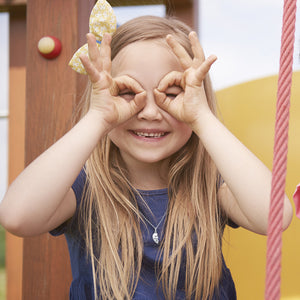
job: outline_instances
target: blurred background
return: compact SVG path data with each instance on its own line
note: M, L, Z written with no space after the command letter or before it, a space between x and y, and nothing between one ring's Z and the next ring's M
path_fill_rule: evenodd
M283 1L277 0L229 0L225 1L217 0L194 0L193 27L198 33L206 54L216 54L218 59L210 72L219 103L220 115L227 127L245 143L271 170L272 166L272 159L277 76L279 65L280 42ZM258 236L240 229L233 230L229 229L224 236L224 255L233 274L238 293L238 299L263 299L265 274L265 256L266 238ZM0 199L2 199L8 184L8 173L9 145L8 136L9 108L9 56L11 44L9 40L10 30L10 13L5 10L5 0L0 2L0 28L0 169ZM300 161L298 157L300 150L299 138L300 92L300 58L300 18L298 9L295 41L294 68L291 111L288 171L286 191L291 200L296 184L300 181ZM299 221L295 218L290 228L284 233L282 285L282 299L300 299L300 287L298 283L300 264L298 253L300 249ZM166 7L162 1L153 1L154 4L142 5L131 5L119 6L122 1L112 1L119 25L134 17L145 14L163 16L167 13ZM5 231L0 226L0 300L6 299L5 294L6 285L5 266ZM22 53L23 49L17 49Z

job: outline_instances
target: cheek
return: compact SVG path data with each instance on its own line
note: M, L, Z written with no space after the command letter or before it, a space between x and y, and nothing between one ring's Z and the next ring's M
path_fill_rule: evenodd
M123 131L121 127L119 127L121 126L117 127L111 130L108 134L109 139L118 147L119 147L120 140L121 142L122 140Z
M183 122L181 122L176 119L172 116L168 114L164 116L165 117L170 125L173 129L175 131L182 134L183 135L191 136L192 132L192 130L190 127L190 126Z
M182 144L183 145L188 141L192 134L192 130L187 124L176 121L176 124L174 124L174 129L180 137Z

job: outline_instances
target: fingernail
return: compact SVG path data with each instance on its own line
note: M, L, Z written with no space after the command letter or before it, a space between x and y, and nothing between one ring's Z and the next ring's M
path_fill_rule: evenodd
M191 31L189 35L190 37L197 38L197 33L195 31Z
M211 55L207 58L213 61L216 61L218 59L216 55Z

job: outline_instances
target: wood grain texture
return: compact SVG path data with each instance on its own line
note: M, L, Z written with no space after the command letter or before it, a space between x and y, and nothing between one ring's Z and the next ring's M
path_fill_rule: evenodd
M0 6L10 6L21 5L25 5L27 4L27 0L0 0Z
M197 22L196 18L197 12L196 10L198 6L197 7L198 0L167 0L166 3L166 9L167 15L176 17L177 18L185 23L190 26L193 30L197 30Z
M83 41L84 37L79 37L79 33L88 32L88 19L92 1L80 0L50 0L27 0L27 55L26 98L25 165L29 164L35 158L61 137L72 126L72 115L85 80L68 67L68 62L79 46L79 41ZM54 238L47 234L37 237L24 239L23 252L23 288L22 299L30 300L34 299L45 300L53 299L57 300L68 299L70 284L72 280L67 246L64 237ZM62 41L62 52L56 59L48 60L41 56L37 50L38 41L45 35L53 35Z
M26 70L25 66L26 44L26 12L24 9L17 12L10 12L9 35L10 35L9 44L10 53L9 54L9 120L9 152L8 171L9 183L11 183L24 168L24 155L25 133L25 112ZM7 233L6 234L6 300L20 300L22 296L22 278L23 256L23 239Z

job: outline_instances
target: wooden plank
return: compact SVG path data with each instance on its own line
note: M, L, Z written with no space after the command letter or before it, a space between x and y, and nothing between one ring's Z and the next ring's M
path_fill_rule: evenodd
M26 94L26 124L25 165L29 163L64 134L71 126L72 113L77 101L77 95L81 93L80 89L84 84L85 78L80 77L66 65L84 37L78 37L79 28L86 28L80 32L88 32L88 17L94 1L80 0L50 0L28 0L27 7L27 71ZM68 299L69 288L71 280L69 257L64 237L54 238L47 234L37 237L24 239L23 262L23 292L22 299L27 300L37 299L41 300L45 299ZM36 48L39 39L46 35L52 35L60 39L62 43L62 51L59 57L53 60L48 60L39 55Z
M25 9L26 11L26 5L27 1L23 0L10 0L12 1L4 0L0 0L0 12L11 12L13 13L18 12L21 10L25 11L23 10Z
M198 0L182 0L184 1L178 0L169 0L171 1L167 1L166 7L167 15L176 17L177 18L181 20L191 27L194 31L197 27L197 21L195 17L196 15L196 3L198 3Z
M8 171L9 183L11 183L24 168L24 155L25 133L25 93L26 71L25 67L26 45L26 10L24 9L17 12L10 12L10 21L9 28L10 42L9 46L10 50L9 75L9 152ZM6 276L7 280L6 297L7 300L20 300L22 296L22 276L23 254L23 240L6 232Z
M188 6L193 5L193 4L195 0L166 0L167 5L168 4L172 4L176 6L177 8L180 7ZM197 2L200 0L196 0Z
M10 6L21 5L25 5L27 4L27 0L0 0L0 6Z
M22 300L22 276L23 254L23 239L8 233L6 233L6 292L6 300Z
M144 5L153 5L164 4L165 1L163 0L108 0L111 6L127 6ZM182 0L184 1L186 0Z
M196 11L196 7L198 7L198 0L107 0L113 6L124 6L147 5L160 5L164 4L166 7L167 15L176 17L180 19L194 29L196 29L198 24L197 25Z
M145 5L154 5L165 4L167 5L174 4L177 6L184 6L191 3L194 0L108 0L109 3L113 6L124 6ZM27 0L0 0L0 6L4 6L6 7L20 5L25 5L27 4Z
M182 6L190 5L193 1L194 0L108 0L109 3L113 6L126 6L145 5L157 5L164 4L169 6L176 5L177 7Z

